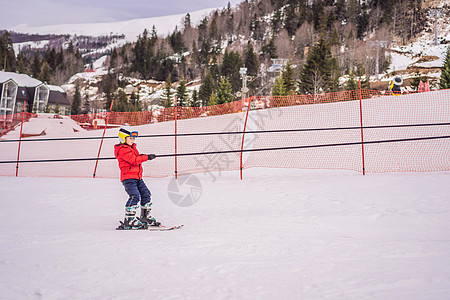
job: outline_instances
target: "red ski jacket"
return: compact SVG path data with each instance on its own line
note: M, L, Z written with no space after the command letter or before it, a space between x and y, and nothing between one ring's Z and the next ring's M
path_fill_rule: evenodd
M118 160L119 166L121 173L121 181L128 179L142 179L143 169L141 165L144 162L148 160L147 155L140 155L137 149L136 144L130 146L126 144L116 144L115 147L115 156Z

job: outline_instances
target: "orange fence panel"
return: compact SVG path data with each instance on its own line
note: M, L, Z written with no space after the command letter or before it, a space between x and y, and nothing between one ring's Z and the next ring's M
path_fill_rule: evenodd
M241 170L241 154L243 169L257 167L315 169L343 169L363 172L363 166L361 138L364 134L364 157L365 171L371 173L386 172L437 171L450 171L450 89L420 93L411 93L394 96L381 91L360 90L314 95L258 96L216 106L202 107L180 107L141 112L111 112L95 177L118 178L119 174L117 163L113 156L114 144L118 143L117 128L125 124L136 127L140 135L136 142L141 153L155 153L158 158L144 165L146 177L161 177L190 174L202 173L213 178L222 172ZM34 161L19 163L20 176L51 176L88 177L92 175L108 113L67 116L37 115L25 113L20 161ZM4 117L3 124L8 124L0 140L0 175L14 176L17 153L21 114ZM243 140L247 111L250 107L248 118Z

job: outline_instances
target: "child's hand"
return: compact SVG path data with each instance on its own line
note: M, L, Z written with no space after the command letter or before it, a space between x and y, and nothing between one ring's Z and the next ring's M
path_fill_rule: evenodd
M152 160L156 158L156 155L154 154L149 154L147 155L148 159L148 160Z

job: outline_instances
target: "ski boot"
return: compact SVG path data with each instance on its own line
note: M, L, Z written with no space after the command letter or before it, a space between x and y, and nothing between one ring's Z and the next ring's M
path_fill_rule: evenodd
M161 226L161 223L156 221L155 218L151 217L150 213L151 209L151 203L148 203L143 206L141 206L141 215L139 218L140 222L141 222L147 226L147 227L152 226Z
M148 228L147 224L146 224L142 222L136 216L135 217L138 206L136 205L137 206L126 207L125 214L125 218L123 222L120 221L121 224L115 229L119 230L131 230L142 229L146 229Z

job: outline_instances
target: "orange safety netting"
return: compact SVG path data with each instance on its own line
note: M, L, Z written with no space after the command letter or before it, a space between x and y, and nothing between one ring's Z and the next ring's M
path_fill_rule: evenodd
M117 112L71 116L57 119L51 115L34 115L25 113L20 160L77 159L95 159L99 153L102 158L113 158L113 147L117 142L117 127L126 124L136 127L140 135L136 142L141 153L155 153L159 158L144 165L144 176L157 177L202 173L212 177L223 171L239 170L254 167L317 169L342 169L360 171L373 172L450 171L450 90L406 94L397 96L369 90L357 90L317 95L270 96L258 96L226 104L201 108L181 107L134 113ZM85 177L93 175L95 160L81 161L33 162L19 164L19 176L72 176ZM16 161L20 126L16 124L23 114L14 115L16 128L3 136L0 145L0 161ZM117 163L114 158L98 161L96 177L119 178ZM0 163L0 175L14 175L17 165ZM100 140L105 128L105 138L100 151Z

